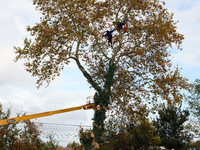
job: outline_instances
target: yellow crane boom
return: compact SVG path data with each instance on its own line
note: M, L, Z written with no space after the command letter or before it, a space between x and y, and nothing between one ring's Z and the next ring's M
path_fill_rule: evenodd
M81 106L69 108L63 109L52 111L45 112L29 115L17 117L6 119L0 120L0 126L8 124L12 124L17 122L31 119L42 117L48 116L56 114L68 112L73 111L84 109L85 110L89 109L93 109L95 108L95 104L93 103L88 103L90 104L86 104Z

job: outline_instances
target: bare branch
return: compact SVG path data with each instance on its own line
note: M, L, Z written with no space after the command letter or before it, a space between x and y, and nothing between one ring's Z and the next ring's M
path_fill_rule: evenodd
M106 53L102 51L104 50L99 50L103 55L106 59L110 60L112 58L110 58L105 54Z

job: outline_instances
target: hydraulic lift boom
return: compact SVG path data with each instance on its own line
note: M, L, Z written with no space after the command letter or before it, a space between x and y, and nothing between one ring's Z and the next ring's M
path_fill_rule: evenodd
M2 125L11 124L21 121L37 118L42 117L48 116L56 114L68 112L73 111L84 109L84 110L91 109L95 109L95 105L94 103L90 103L90 98L89 96L87 99L89 98L89 100L87 102L87 104L81 106L69 108L63 109L52 111L45 112L29 115L17 117L6 119L0 120L0 126Z

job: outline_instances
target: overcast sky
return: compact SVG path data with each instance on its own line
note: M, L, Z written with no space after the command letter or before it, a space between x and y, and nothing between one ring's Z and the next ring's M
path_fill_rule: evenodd
M12 118L19 112L27 112L27 114L37 113L46 111L66 108L85 104L86 97L94 94L94 92L86 82L81 73L73 64L65 68L60 77L56 78L46 89L43 85L38 91L36 88L36 78L31 77L31 74L25 71L25 67L23 65L23 60L16 63L13 61L15 56L13 46L23 46L23 38L30 35L26 32L26 25L34 25L35 22L39 22L39 14L34 7L31 0L0 0L1 3L0 8L0 49L1 53L0 58L0 103L2 103L4 108L12 107ZM178 26L178 31L183 34L184 34L185 38L182 51L173 50L172 52L174 65L179 65L182 69L181 73L192 82L197 78L200 78L200 4L200 0L166 0L166 7L169 11L174 13L174 20L179 21ZM83 110L73 112L61 114L53 116L37 119L38 122L59 123L91 125L92 125L91 119L94 111L90 110L85 111Z

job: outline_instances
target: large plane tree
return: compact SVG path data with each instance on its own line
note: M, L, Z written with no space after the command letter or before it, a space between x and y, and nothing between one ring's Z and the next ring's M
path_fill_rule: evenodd
M157 0L33 0L33 4L35 5L37 10L41 12L42 16L40 22L31 27L27 26L27 30L33 36L32 40L25 38L23 48L15 47L16 57L16 61L24 58L27 71L38 78L37 83L38 87L42 85L44 81L48 84L57 76L59 76L61 71L70 63L74 61L81 72L92 88L97 92L95 104L101 108L94 110L94 122L93 131L97 142L100 143L102 135L104 131L104 124L106 109L112 101L118 105L126 99L138 104L143 101L150 103L152 102L153 106L157 106L157 102L159 98L163 99L170 103L175 102L179 102L182 97L179 89L185 88L186 80L180 76L179 69L172 68L170 57L169 47L175 46L180 50L183 38L184 39L183 35L177 32L176 22L173 19L173 14L168 12L164 7L164 3ZM112 33L113 39L113 48L108 45L105 35L107 30L110 31L116 28L117 22L124 22L128 28L125 30L116 30Z

